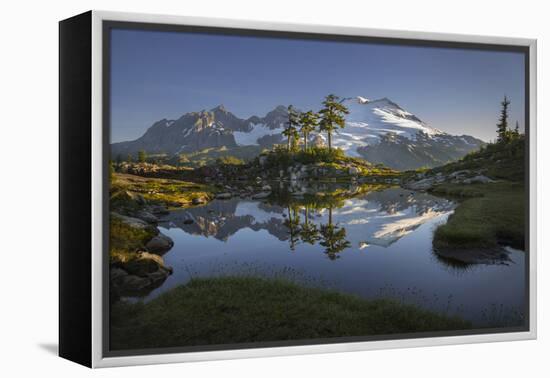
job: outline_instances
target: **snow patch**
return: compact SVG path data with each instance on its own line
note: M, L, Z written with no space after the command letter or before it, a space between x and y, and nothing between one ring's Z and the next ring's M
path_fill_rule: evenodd
M251 124L252 130L248 132L237 131L233 132L234 137L237 144L241 146L252 145L258 145L258 139L259 139L265 136L272 135L280 134L283 130L282 128L271 129L264 124Z

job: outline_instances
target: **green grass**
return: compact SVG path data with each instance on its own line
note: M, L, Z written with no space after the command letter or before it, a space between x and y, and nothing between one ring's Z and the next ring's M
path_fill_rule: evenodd
M446 184L434 188L433 193L448 196L458 196L460 203L446 224L439 226L435 231L433 243L435 248L494 248L501 244L509 245L519 249L524 249L525 239L525 210L524 187L522 183L506 182L487 184L461 185Z
M207 201L214 197L214 190L209 186L192 182L171 179L167 179L144 177L128 174L114 173L111 186L111 205L115 207L118 205L123 205L130 208L136 206L124 196L120 194L124 192L129 192L142 195L145 199L152 203L185 206L190 205L195 198L201 198ZM126 200L126 203L119 203L122 199Z
M439 167L432 169L434 173L440 172L445 173L466 169L471 170L483 170L484 174L494 179L510 181L524 181L525 155L524 156L525 145L525 139L522 135L520 138L511 141L507 143L494 143L488 144L477 151L471 152L458 161Z
M247 277L226 277L209 279L195 279L186 285L175 288L148 303L117 303L111 309L111 348L116 350L235 343L275 341L353 336L378 335L413 332L468 329L471 325L461 319L423 310L415 306L402 304L392 300L365 300L358 297L319 289L302 287L288 281Z
M135 227L131 227L116 216L110 216L110 244L110 259L111 263L126 263L136 257L136 252L140 250L145 250L145 244L155 236L159 232L153 226L146 226L142 228Z

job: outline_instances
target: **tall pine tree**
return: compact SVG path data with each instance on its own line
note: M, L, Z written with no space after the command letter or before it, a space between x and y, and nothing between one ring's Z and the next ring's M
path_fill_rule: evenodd
M299 136L297 127L299 124L299 118L298 114L292 105L289 105L287 109L288 111L288 122L286 123L287 127L283 130L282 134L287 137L287 145L288 151L291 151L293 145L295 141Z
M301 114L299 119L300 125L300 130L303 136L304 140L304 151L307 151L308 145L307 146L308 141L309 133L315 130L317 126L318 120L318 114L310 110L310 111Z
M502 106L499 121L497 124L497 143L505 143L509 141L508 124L508 109L510 102L506 95L500 105Z
M138 152L138 162L142 163L146 162L147 156L145 150L141 150L139 151Z
M345 125L345 120L344 116L350 113L348 110L343 104L338 101L339 97L333 94L329 94L325 99L323 103L324 108L320 111L321 117L319 126L321 131L326 131L327 133L329 150L333 149L332 148L332 133L338 128L343 128Z

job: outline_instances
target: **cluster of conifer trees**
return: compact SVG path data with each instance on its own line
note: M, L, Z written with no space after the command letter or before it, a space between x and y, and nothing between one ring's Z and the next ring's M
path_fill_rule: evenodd
M347 107L342 104L339 97L333 94L327 95L322 103L323 107L319 112L309 111L300 113L291 105L288 106L288 121L282 135L287 136L287 146L289 151L293 150L296 146L300 138L300 133L303 140L303 147L306 152L308 148L308 139L311 132L315 131L326 132L329 150L332 150L332 134L336 129L345 127L345 115L349 114Z
M516 122L514 130L510 128L508 123L509 113L509 107L511 103L506 95L500 105L502 106L499 120L497 124L497 143L507 143L520 137L519 126L518 120Z

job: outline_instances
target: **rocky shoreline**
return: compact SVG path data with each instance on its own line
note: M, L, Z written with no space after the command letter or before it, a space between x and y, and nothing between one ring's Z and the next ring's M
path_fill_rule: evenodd
M442 172L434 172L416 173L415 175L404 180L402 186L407 189L414 190L422 190L429 191L438 185L446 183L451 184L459 184L464 185L493 183L495 181L483 174L484 170L471 170L465 169L463 170L459 170L446 174Z
M433 193L437 195L449 196L458 198L459 203L492 195L496 191L495 186L502 185L502 181L493 179L485 175L487 169L464 169L443 171L439 170L432 170L425 172L419 172L404 178L402 186L410 190ZM433 251L439 258L465 265L479 264L496 265L510 263L509 251L505 247L509 245L508 241L497 235L495 245L484 247L474 247L469 243L457 242L456 238L469 237L470 232L477 233L475 228L467 231L459 230L452 238L448 238L443 241L438 239L438 229L434 235L434 246ZM446 225L452 223L450 218Z
M115 297L126 296L141 296L160 286L168 277L172 272L172 268L165 265L162 256L172 248L174 244L173 240L159 231L157 227L158 218L150 212L144 210L139 213L141 218L126 216L111 211L111 218L123 223L125 227L132 230L137 233L143 231L147 232L150 237L144 238L144 246L136 251L130 254L126 258L114 259L111 258L110 271L111 292ZM167 210L157 215L167 214Z

